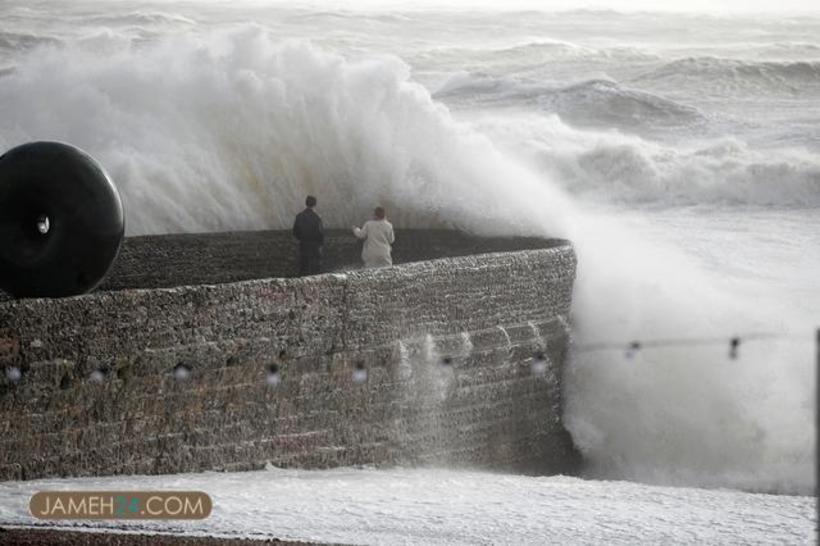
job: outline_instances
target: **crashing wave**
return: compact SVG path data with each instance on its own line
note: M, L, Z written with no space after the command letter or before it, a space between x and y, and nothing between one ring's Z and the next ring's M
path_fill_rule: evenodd
M511 232L514 228L533 232L498 206L507 190L494 182L511 168L487 140L456 124L444 107L434 102L424 87L410 81L410 67L395 58L351 62L301 41L277 42L261 26L249 25L236 30L210 33L206 41L194 35L182 35L133 49L131 40L106 34L57 50L39 50L19 62L24 68L6 76L0 90L0 114L6 129L0 131L0 148L35 139L55 139L73 143L89 151L107 167L124 197L129 234L288 227L306 192L314 192L330 204L324 215L329 225L347 226L365 216L374 203L409 203L391 216L408 227L446 224ZM546 220L554 233L561 233L560 219L564 214L559 209Z

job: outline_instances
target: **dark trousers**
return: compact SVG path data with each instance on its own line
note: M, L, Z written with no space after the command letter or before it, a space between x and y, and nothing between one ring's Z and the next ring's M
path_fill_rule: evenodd
M311 275L320 273L321 265L321 245L314 243L303 243L305 242L299 244L299 276Z

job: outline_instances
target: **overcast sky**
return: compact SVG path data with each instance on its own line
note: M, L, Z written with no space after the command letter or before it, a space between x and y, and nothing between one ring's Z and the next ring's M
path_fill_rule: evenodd
M427 9L431 8L460 9L480 8L484 9L561 11L579 9L596 9L624 11L702 12L711 13L807 13L820 16L820 0L97 0L95 1L129 3L136 5L154 3L172 3L176 2L242 4L275 4L292 7L309 6L314 8L340 10L361 9L375 10L380 8L391 9ZM77 0L58 0L72 3Z
M764 12L768 13L787 12L808 12L820 14L820 0L306 0L302 1L274 0L250 0L254 3L271 3L297 5L306 5L335 9L368 8L428 8L435 7L468 9L472 7L503 9L540 9L547 10L590 9L609 9L621 11L677 11L720 12Z

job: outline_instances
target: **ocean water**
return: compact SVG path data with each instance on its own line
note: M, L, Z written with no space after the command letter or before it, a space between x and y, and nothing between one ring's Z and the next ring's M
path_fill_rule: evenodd
M587 460L587 477L796 494L814 494L815 332L820 323L820 17L639 13L608 11L522 12L455 9L351 10L250 2L73 2L8 0L0 5L0 149L35 139L62 139L84 148L105 165L123 194L128 234L288 227L307 192L317 195L326 224L343 227L360 222L380 203L397 226L452 226L480 233L541 234L571 238L580 258L572 318L575 346L566 375L566 424ZM716 343L650 346L630 355L625 349L630 340L703 339ZM729 338L741 336L736 358L729 357ZM599 341L613 344L609 349L585 350Z

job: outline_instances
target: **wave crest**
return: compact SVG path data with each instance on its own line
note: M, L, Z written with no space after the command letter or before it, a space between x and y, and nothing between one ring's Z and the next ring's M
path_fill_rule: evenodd
M516 118L508 120L498 117L484 120L480 125L481 130L494 136L500 145L523 157L572 194L599 202L650 203L665 206L708 204L728 204L787 207L820 207L820 157L800 148L758 149L737 138L698 139L688 144L677 143L669 145L614 131L601 132L571 127L555 116L542 116L535 120Z
M575 125L591 127L616 127L624 129L657 128L704 125L709 121L698 109L648 92L625 88L615 81L604 79L593 79L562 86L551 87L509 79L494 78L479 74L461 74L452 78L435 94L436 98L457 106L462 103L492 107L533 107L544 112L557 114L566 121Z
M28 33L0 31L0 50L18 51L22 52L43 46L56 46L62 44L62 40L49 36L44 36Z
M87 17L83 17L83 23L87 24L121 26L129 25L141 27L147 26L150 27L174 25L197 25L196 21L190 18L180 14L154 11L135 11L127 13L116 13Z
M820 61L752 61L711 57L689 57L669 62L635 78L630 81L646 84L663 84L671 86L682 85L688 87L701 86L705 89L716 91L747 91L752 90L785 91L791 94L799 94L820 92Z

